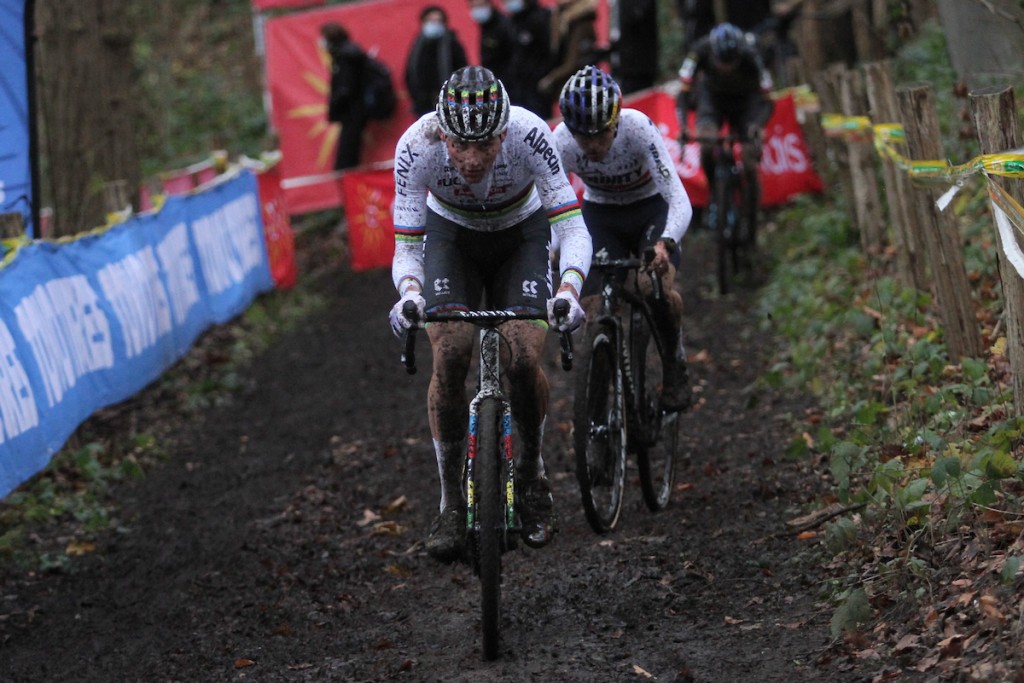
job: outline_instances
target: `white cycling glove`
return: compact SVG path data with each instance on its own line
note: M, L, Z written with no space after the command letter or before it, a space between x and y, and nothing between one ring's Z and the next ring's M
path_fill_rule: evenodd
M551 326L561 332L569 331L573 331L582 325L586 319L586 314L574 295L568 291L557 292L555 296L547 301L548 322ZM561 324L555 319L554 310L554 303L560 299L564 299L568 301L570 305L568 314Z
M417 316L421 321L425 313L425 301L418 290L408 290L392 308L389 314L389 320L393 333L397 336L401 335L403 331L413 327L414 323L408 319L403 314L403 307L407 301L413 301L417 309Z

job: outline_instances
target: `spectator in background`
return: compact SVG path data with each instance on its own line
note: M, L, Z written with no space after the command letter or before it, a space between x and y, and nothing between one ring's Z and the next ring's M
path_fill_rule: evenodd
M330 122L340 123L341 127L334 165L336 171L359 165L363 130L367 121L363 99L363 77L366 55L350 38L348 31L341 25L335 22L327 22L320 28L324 48L330 56L330 82L327 117Z
M613 48L613 72L623 95L654 86L658 76L659 49L657 5L656 0L632 0L627 3L620 3L618 7L620 34Z
M413 112L417 117L429 112L434 111L441 86L453 71L468 65L465 49L449 26L447 12L440 6L428 5L420 13L420 31L411 48L406 62L405 83L411 100Z
M550 10L539 5L537 0L505 0L505 7L509 14L514 36L513 56L509 65L507 78L503 79L511 101L546 119L551 117L554 100L553 96L542 94L539 89L539 82L548 72L552 66L551 37L552 14Z
M595 26L597 5L597 0L559 0L552 17L552 50L555 56L553 68L541 79L538 85L540 91L552 99L558 96L565 81L580 68L598 61L597 39Z
M492 71L496 77L503 81L507 78L513 53L515 37L510 19L497 8L492 0L469 0L471 19L480 26L480 65Z

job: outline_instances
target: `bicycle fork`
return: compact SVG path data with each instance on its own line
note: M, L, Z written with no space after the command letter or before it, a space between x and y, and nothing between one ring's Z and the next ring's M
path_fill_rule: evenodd
M481 354L479 384L479 390L469 405L469 420L467 440L466 478L467 513L467 532L471 536L479 531L479 518L477 511L479 496L493 495L493 492L479 492L475 490L474 470L479 452L478 445L480 404L487 399L497 401L501 409L500 420L499 456L504 473L504 527L502 535L502 551L514 547L519 526L516 514L515 497L515 467L513 446L511 405L502 397L500 385L499 334L493 329L483 329L480 334ZM492 429L493 425L484 425L484 429ZM482 457L492 457L485 453Z

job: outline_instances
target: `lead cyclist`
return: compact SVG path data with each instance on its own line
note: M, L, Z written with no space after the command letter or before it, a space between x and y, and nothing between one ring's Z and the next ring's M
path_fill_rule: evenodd
M553 501L541 451L549 392L547 378L539 362L557 298L570 302L570 314L557 329L574 330L586 320L579 298L591 261L592 246L577 199L563 170L547 124L538 115L510 103L502 82L487 68L471 66L454 71L442 87L435 110L410 125L396 145L394 178L396 195L393 211L396 244L391 277L400 297L388 317L397 335L412 324L401 313L406 301L414 301L419 311L475 310L481 307L535 312L549 322L513 321L501 325L511 353L508 371L510 400L521 446L517 469L523 540L532 547L546 546L557 529ZM433 371L428 392L428 413L440 480L440 508L425 544L429 555L444 562L461 557L465 541L465 502L462 490L468 407L466 384L476 331L469 322L427 325L433 356ZM561 241L557 292L553 292L549 245L552 230Z
M563 119L553 134L567 172L576 173L584 183L583 212L596 252L612 260L642 255L647 247L654 247L655 255L651 267L660 277L668 307L652 300L651 306L659 334L671 352L664 357L660 407L666 411L685 410L692 402L681 328L683 309L682 298L675 284L679 259L678 245L692 220L692 206L660 132L650 118L638 110L623 108L620 88L612 77L595 66L587 66L570 77L562 89L559 105ZM584 307L592 313L597 301L599 282L594 278L584 286ZM649 283L642 279L641 284L648 298L653 294Z

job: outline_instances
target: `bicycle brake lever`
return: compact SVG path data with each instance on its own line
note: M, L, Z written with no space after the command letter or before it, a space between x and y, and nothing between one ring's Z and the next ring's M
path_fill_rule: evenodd
M406 330L404 337L404 346L401 358L402 362L405 366L408 374L415 374L417 370L415 356L415 337L416 329L415 325L418 320L418 310L414 301L406 301L403 307L403 314L408 320L413 321L414 325Z
M570 331L562 331L560 333L561 361L563 370L568 371L572 369L573 359L573 344ZM560 322L568 317L570 306L569 302L563 299L555 301L553 311L556 321Z
M654 298L656 300L661 300L663 295L661 279L653 269L652 265L655 255L655 251L654 247L647 247L644 252L644 263L651 279Z

